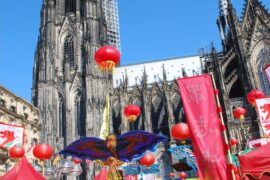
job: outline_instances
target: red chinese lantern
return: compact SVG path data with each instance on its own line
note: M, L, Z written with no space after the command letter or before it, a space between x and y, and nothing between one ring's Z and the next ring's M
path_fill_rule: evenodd
M135 105L129 105L125 106L124 110L124 114L127 118L129 122L133 122L136 121L136 120L141 113L140 107Z
M22 158L24 156L25 152L25 151L24 147L20 146L14 146L9 149L9 153L10 157L15 158Z
M237 144L238 144L238 140L234 138L230 139L230 144L233 146Z
M153 154L151 153L149 153L145 155L140 159L140 164L144 165L145 166L150 166L155 162L155 158Z
M73 162L76 164L79 164L83 161L81 159L77 158L73 158Z
M120 58L120 52L116 49L114 47L108 46L102 46L104 47L100 47L95 53L94 57L96 62L102 71L103 70L107 70L112 71L119 62Z
M190 138L190 134L188 125L185 123L180 123L176 124L172 127L171 132L172 136L176 139L183 141L186 139Z
M255 100L257 99L264 98L264 93L260 90L255 89L255 90L250 91L247 95L247 101L253 105L254 107L255 105Z
M244 120L246 114L246 110L244 108L240 107L235 107L237 108L233 109L233 114L235 119Z
M53 154L53 149L50 145L46 144L39 144L35 146L33 150L33 153L36 158L42 161L49 159L50 159Z
M170 172L169 175L170 178L174 177L174 173L172 172Z
M186 177L186 173L185 172L181 172L180 171L179 176L181 179L185 179Z

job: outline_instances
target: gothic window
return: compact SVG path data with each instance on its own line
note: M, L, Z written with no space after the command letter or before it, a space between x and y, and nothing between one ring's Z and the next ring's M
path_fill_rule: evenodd
M85 114L84 107L84 102L82 97L78 94L75 98L74 105L74 109L75 125L76 123L75 130L75 134L81 136L85 135L85 132L83 127L85 126L84 119L84 112Z
M154 97L152 101L151 114L151 115L153 130L154 133L158 133L162 132L165 135L169 136L168 119L168 114L165 106L164 101L162 96L157 95L155 96Z
M178 93L174 93L172 97L173 112L174 118L175 123L182 122L186 122L185 116L184 113L182 106L181 99L180 100L180 95Z
M265 47L260 50L260 51L257 58L257 66L258 70L257 72L259 79L260 87L263 92L267 95L269 96L270 94L270 88L268 80L265 74L264 73L264 69L266 66L266 65L270 63L270 47Z
M80 14L81 18L84 18L85 16L85 0L81 0L80 7Z
M58 114L59 122L58 126L59 130L59 136L61 137L65 137L65 115L64 104L63 99L61 96L59 99L58 110Z
M64 46L64 60L65 62L69 62L71 68L72 67L73 69L74 65L74 44L72 35L69 34L65 39Z
M76 0L65 0L65 12L66 14L70 13L74 13L75 15L76 9Z
M119 100L117 100L113 105L112 118L113 124L113 128L114 132L116 135L120 135L121 133L120 126L121 128L121 109Z

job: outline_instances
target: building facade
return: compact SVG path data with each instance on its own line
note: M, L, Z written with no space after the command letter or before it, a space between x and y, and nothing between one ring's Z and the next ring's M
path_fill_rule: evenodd
M223 102L224 114L226 118L230 137L235 137L240 140L239 150L246 148L247 144L249 140L263 136L258 125L258 119L254 108L247 102L246 97L247 93L253 89L261 89L268 97L270 88L269 83L263 71L264 67L270 63L270 51L269 47L270 27L270 15L262 3L256 0L246 0L244 6L242 13L243 17L239 19L233 6L230 0L220 0L220 14L217 22L219 29L222 42L222 51L217 53L213 46L211 53L201 55L208 60L206 60L206 67L207 71L212 72L215 76L216 82L220 90L221 100ZM237 106L243 107L247 109L247 117L244 123L244 128L241 127L239 121L235 120L232 115L232 109Z
M105 96L112 88L112 82L111 77L108 73L99 71L93 59L94 53L98 47L107 44L107 40L106 25L101 1L85 0L81 1L71 0L44 0L42 6L40 24L40 33L37 46L34 67L32 95L32 100L35 106L39 107L41 121L44 126L42 130L42 140L52 145L56 152L60 150L67 144L82 136L88 135L99 135L100 124L102 116L102 111L105 105Z
M108 44L116 48L120 51L121 51L120 40L119 20L118 13L118 0L102 0L103 2L103 8L106 22L107 28L107 36Z
M52 145L57 152L65 146L81 136L99 136L106 95L110 94L111 114L110 119L111 123L111 131L118 135L130 130L136 129L165 134L169 138L172 125L185 120L180 94L175 79L180 77L197 75L206 72L213 73L220 92L220 98L224 111L224 116L227 124L230 137L237 137L241 142L239 148L244 149L249 139L261 136L258 125L255 111L253 107L249 106L245 99L247 93L252 89L261 89L269 96L269 85L262 73L263 66L269 63L269 47L270 39L269 14L258 0L246 0L243 17L240 21L237 16L232 4L229 0L219 0L220 12L217 22L222 42L222 51L217 53L213 46L211 53L203 53L197 56L185 57L118 67L114 75L98 70L93 58L95 52L98 47L110 43L110 36L119 40L119 28L116 34L111 34L107 29L110 25L109 14L106 19L106 12L117 13L116 1L74 0L43 0L40 25L40 32L35 58L32 95L33 104L39 108L41 121L43 125L41 139ZM160 146L156 152L157 161L164 166L161 174L156 175L161 179L166 177L171 170L171 164L177 161L167 151L168 147L176 146L172 138L169 143ZM131 126L125 119L122 110L124 106L131 103L141 105L142 116ZM231 109L236 106L245 106L249 112L242 129L239 122L234 120ZM112 40L111 45L117 47L117 41Z
M31 149L33 144L39 143L40 138L41 124L39 121L39 110L31 104L20 97L17 96L13 93L4 87L0 85L0 123L5 124L22 127L24 128L24 143L23 145L26 151ZM10 158L8 154L8 148L1 147L0 150L0 176L4 174L14 164L15 160ZM29 161L33 163L34 159L32 152L32 150L25 154ZM5 132L1 132L1 137L3 137Z

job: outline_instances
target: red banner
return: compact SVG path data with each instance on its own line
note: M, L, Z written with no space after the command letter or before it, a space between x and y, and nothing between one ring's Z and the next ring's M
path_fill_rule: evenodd
M263 137L270 137L270 98L263 98L261 99L257 99L255 100L256 104L256 106L258 117L260 121L260 125L262 129L264 134Z
M220 121L217 112L217 108L216 104L210 75L206 74L204 75L185 78L177 79L177 81L180 91L185 113L189 127L191 131L191 138L194 152L198 165L198 172L201 180L215 180L213 179L226 180L231 179L228 175L228 168L227 164L226 153L224 149L224 145L221 131L220 130Z

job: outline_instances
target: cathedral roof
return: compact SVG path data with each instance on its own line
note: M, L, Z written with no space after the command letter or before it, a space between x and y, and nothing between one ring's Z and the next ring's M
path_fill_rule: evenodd
M148 84L163 81L163 74L165 71L167 80L170 81L183 76L183 73L185 73L189 76L201 74L202 68L203 63L200 57L198 55L194 56L190 56L174 58L158 60L145 62L138 64L133 64L117 67L113 76L113 81L114 87L120 86L120 82L123 82L125 78L128 78L128 86L133 86L137 84L141 84L143 78L144 70L147 76L147 80Z

